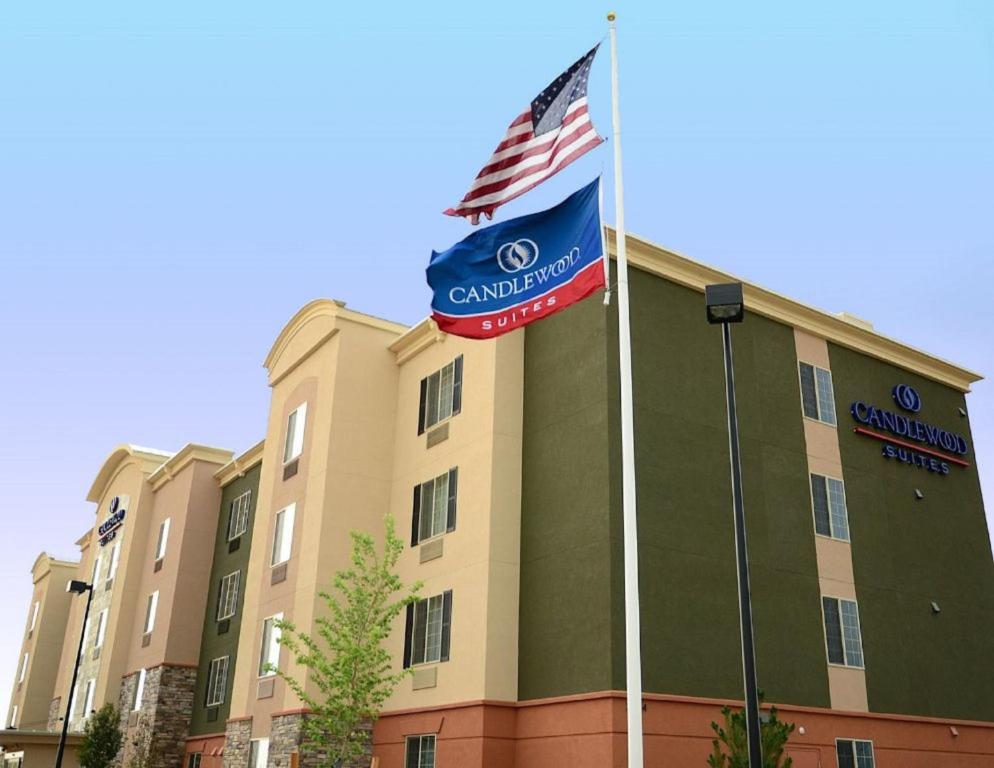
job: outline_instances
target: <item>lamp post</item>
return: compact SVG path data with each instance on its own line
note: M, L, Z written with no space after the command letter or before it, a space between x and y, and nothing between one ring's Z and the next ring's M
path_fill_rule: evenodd
M729 439L739 603L741 642L745 696L746 725L750 768L762 768L762 753L753 633L750 586L743 499L739 440L736 408L730 324L743 322L744 314L743 291L741 282L706 286L705 293L708 323L722 325Z
M66 589L67 593L78 594L87 593L87 600L80 632L80 636L76 660L68 694L66 713L63 722L62 729L55 762L55 768L61 768L69 723L69 717L76 685L85 636L85 630L92 599L93 585L80 580L72 579L67 584Z

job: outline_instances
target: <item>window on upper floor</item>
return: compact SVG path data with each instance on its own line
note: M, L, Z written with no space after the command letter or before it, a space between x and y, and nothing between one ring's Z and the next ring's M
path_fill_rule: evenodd
M132 710L136 711L141 709L142 702L146 677L146 669L142 668L138 674L132 700Z
M18 676L18 683L22 683L24 681L30 658L30 653L26 651L23 655Z
M245 533L248 528L251 497L251 489L232 500L229 510L228 528L227 537L228 541L232 541Z
M36 626L40 605L40 601L35 601L32 606L29 623L28 631L30 632L34 630Z
M155 591L149 595L147 599L146 612L144 624L144 634L149 634L154 630L159 592Z
M277 513L275 520L274 536L271 560L271 565L276 566L288 561L291 555L293 532L295 517L295 504L291 504Z
M115 577L119 562L120 554L120 540L113 545L110 554L110 559L108 567L108 571L106 577L106 581L109 582Z
M836 739L836 748L838 768L874 768L875 764L872 742L867 740L841 739Z
M288 415L283 456L284 465L299 457L302 453L306 418L307 403L303 403Z
M155 556L156 561L162 560L165 557L171 521L168 517L160 524L157 541Z
M435 758L436 736L432 734L410 736L406 737L406 747L405 768L435 768Z
M240 581L240 571L236 571L223 577L220 581L216 619L220 621L233 617L236 613L238 596Z
M95 679L91 679L86 682L84 701L84 709L82 716L84 720L88 719L93 712L94 699L95 695Z
M97 555L94 561L92 575L91 584L97 584L100 573L102 564L102 555Z
M800 361L799 368L802 407L804 416L834 426L836 425L836 414L831 371Z
M828 663L860 668L864 666L858 607L855 601L832 597L823 596L822 601Z
M448 590L440 594L408 604L405 631L405 648L404 667L448 661L449 656L451 629L452 591Z
M101 648L104 642L108 615L108 609L105 608L98 613L96 636L94 640L94 648Z
M207 687L205 701L205 705L208 707L218 706L224 703L228 672L229 656L212 659L209 666Z
M811 473L810 478L813 508L816 533L846 542L850 540L845 493L843 481L838 479Z
M454 468L439 476L414 487L411 541L412 546L441 534L455 530L458 469Z
M12 706L10 719L8 727L12 729L17 727L17 719L19 708L17 704Z
M279 613L264 620L262 632L259 671L259 677L273 676L276 672L268 667L277 667L279 663L279 655L281 631L277 624L283 618L283 614Z
M459 355L454 361L427 377L421 380L418 431L419 435L436 424L445 420L461 411L463 367L463 356Z
M269 745L268 737L250 740L249 768L267 768Z

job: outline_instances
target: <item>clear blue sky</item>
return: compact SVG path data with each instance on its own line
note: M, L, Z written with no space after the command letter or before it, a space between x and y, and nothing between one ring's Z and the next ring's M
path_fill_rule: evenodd
M0 383L0 504L6 523L0 570L0 611L12 628L0 638L0 701L5 711L30 592L29 568L40 549L71 558L74 541L94 520L84 494L108 451L122 441L173 450L193 440L243 450L263 435L269 397L261 362L281 326L304 302L319 296L341 297L360 310L412 323L427 314L429 297L423 274L429 252L458 240L468 227L439 213L458 200L512 117L557 74L605 34L606 3L228 3L53 3L5 3L0 11L0 335L5 363ZM865 316L881 331L985 374L994 375L994 346L986 318L994 274L994 4L987 0L847 0L819 3L760 2L618 2L627 213L630 231L815 306ZM611 164L609 144L503 210L506 218L556 201ZM994 498L994 384L981 382L968 401L987 498ZM594 121L605 136L611 132L607 50L596 63L590 91Z

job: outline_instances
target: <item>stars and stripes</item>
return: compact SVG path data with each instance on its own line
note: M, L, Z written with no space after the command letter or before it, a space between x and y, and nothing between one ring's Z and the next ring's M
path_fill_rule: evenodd
M506 134L487 163L478 174L467 193L458 205L445 211L446 215L467 217L476 225L482 212L489 220L497 207L525 193L601 143L603 139L597 134L588 114L587 89L590 69L597 50L597 46L572 65L538 95L510 125Z

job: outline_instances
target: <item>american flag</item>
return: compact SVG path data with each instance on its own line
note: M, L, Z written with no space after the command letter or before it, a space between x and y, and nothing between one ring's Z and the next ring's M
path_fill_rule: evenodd
M587 90L590 69L597 50L597 45L542 91L512 123L488 162L477 175L466 195L458 205L445 211L446 215L468 217L472 224L478 224L481 212L489 219L497 207L525 193L601 143L603 139L596 133L588 113Z

